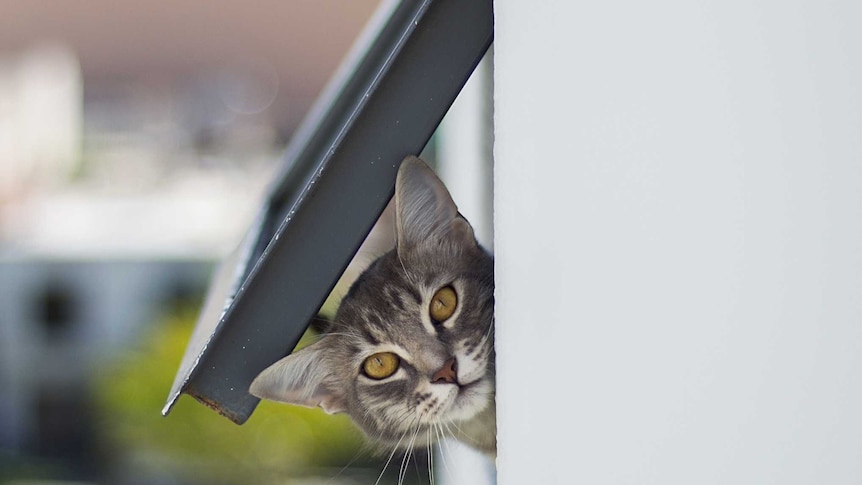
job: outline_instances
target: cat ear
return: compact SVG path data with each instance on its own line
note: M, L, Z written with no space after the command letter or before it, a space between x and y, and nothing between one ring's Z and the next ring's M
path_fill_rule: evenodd
M347 409L343 398L328 381L330 374L325 358L321 358L320 341L293 353L271 365L259 374L250 385L249 392L258 398L308 407L320 407L329 414L343 412Z
M395 194L397 247L400 254L424 243L452 240L457 243L477 245L471 225L458 213L457 207L443 183L422 160L414 156L409 156L403 160L397 175Z

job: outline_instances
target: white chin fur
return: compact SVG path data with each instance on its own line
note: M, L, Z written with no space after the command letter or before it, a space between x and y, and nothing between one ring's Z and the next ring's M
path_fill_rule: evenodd
M447 420L456 421L466 421L471 419L484 410L490 403L491 397L493 394L493 387L491 382L487 377L483 377L482 379L463 388L454 397L444 415Z
M486 376L460 389L453 385L429 384L427 391L432 393L435 397L433 401L438 404L422 408L421 404L417 410L421 416L420 421L425 424L441 421L468 421L484 411L490 404L493 397L494 390L492 380Z

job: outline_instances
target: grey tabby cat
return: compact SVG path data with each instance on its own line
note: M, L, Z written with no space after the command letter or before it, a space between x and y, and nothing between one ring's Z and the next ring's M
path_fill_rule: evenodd
M352 285L329 328L316 342L280 360L262 372L251 385L250 393L261 398L310 407L319 406L329 413L346 412L369 437L393 448L410 448L416 443L431 443L444 436L452 436L490 455L496 451L493 258L477 244L471 225L459 213L443 183L418 157L407 157L398 171L395 194L396 247L375 261Z

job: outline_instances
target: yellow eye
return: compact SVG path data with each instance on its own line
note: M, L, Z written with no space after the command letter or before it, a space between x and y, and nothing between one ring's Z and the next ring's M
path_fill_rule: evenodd
M429 309L431 318L436 322L442 322L451 317L455 310L457 305L457 296L454 290L451 286L447 286L437 291L432 298Z
M366 376L373 379L383 379L388 377L395 373L399 366L400 360L396 354L389 352L380 352L372 355L365 360L363 364L363 371Z

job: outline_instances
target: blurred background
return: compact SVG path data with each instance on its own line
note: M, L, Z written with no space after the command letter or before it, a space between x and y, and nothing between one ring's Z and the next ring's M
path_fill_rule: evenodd
M245 426L239 427L192 400L184 397L167 419L159 415L196 317L213 265L237 244L255 212L288 139L378 4L377 0L336 0L217 2L184 0L137 2L98 0L0 1L0 483L373 483L382 468L381 457L362 447L360 434L345 420L316 411L263 403ZM383 478L394 482L398 466ZM411 471L407 481L424 479ZM417 470L426 468L422 455Z

